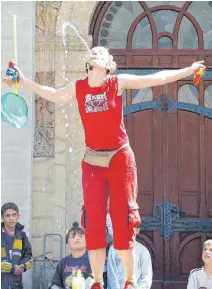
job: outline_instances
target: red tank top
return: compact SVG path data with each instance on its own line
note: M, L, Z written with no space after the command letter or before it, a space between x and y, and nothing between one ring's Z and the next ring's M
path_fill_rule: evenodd
M116 149L120 147L128 142L128 136L127 136L123 121L123 105L122 96L117 96L118 80L117 76L111 76L107 82L103 86L99 87L90 87L88 84L88 78L81 80L76 81L76 96L78 104L79 111L84 129L85 133L85 138L86 146L94 150L109 150Z

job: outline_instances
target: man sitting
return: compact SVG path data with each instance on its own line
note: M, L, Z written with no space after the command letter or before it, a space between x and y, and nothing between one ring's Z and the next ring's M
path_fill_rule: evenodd
M135 276L134 276L138 289L150 289L152 284L152 279L153 275L152 268L152 263L150 254L146 247L139 243L140 242L135 241L134 251L135 257ZM107 261L107 281L108 289L123 289L127 278L125 276L123 264L119 255L119 253L112 245L109 250ZM139 234L139 228L136 233Z

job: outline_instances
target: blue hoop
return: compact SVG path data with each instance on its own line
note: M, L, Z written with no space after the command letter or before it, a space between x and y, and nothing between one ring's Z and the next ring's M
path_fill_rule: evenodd
M28 107L25 100L22 97L11 92L4 94L1 99L1 117L3 121L18 129L24 128L26 124L28 117Z

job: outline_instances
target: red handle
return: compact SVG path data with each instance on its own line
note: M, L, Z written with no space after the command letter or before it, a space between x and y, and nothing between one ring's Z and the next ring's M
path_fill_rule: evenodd
M196 70L193 81L195 85L196 86L197 86L200 80L202 75L204 75L204 74L206 70L206 68L198 68L200 69Z

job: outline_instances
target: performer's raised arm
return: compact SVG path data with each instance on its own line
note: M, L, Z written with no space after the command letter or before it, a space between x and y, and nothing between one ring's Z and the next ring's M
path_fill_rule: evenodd
M128 74L122 74L118 75L119 83L119 91L125 89L141 89L160 85L164 85L190 76L195 74L196 71L200 69L205 70L204 61L199 61L194 63L189 67L181 69L171 70L163 70L159 72L153 74L141 76L134 75Z
M58 102L69 101L74 98L75 98L75 81L71 82L63 88L57 89L51 87L45 86L38 84L31 80L26 78L25 77L22 71L17 67L14 68L18 71L18 80L19 84L35 93L36 94L50 101L54 102ZM11 86L15 83L6 76L3 78L3 82L8 85Z

